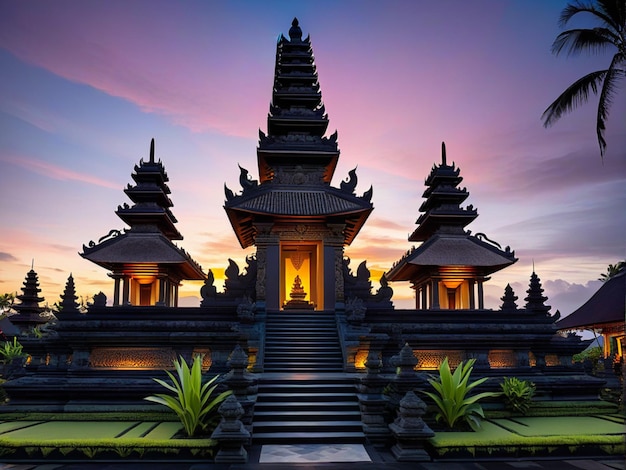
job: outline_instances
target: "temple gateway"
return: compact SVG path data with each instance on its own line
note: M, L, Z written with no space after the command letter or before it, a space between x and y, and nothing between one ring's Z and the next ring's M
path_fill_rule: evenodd
M290 39L281 36L277 46L274 83L266 134L261 131L257 154L259 181L249 179L247 170L242 168L240 178L242 190L237 196L227 187L225 209L241 247L256 246L257 275L256 286L256 305L269 309L290 308L290 294L297 277L306 293L305 299L314 310L334 309L337 303L344 300L342 271L344 247L353 241L373 209L371 189L361 196L356 195L357 176L355 171L337 188L330 185L339 156L336 132L329 137L325 137L328 125L328 117L323 104L310 39L302 40L302 33L296 19L289 32Z
M279 36L267 132L260 132L257 152L258 178L240 167L240 189L225 188L224 210L242 248L256 247L242 269L229 259L223 291L216 288L212 271L207 272L174 242L183 238L175 226L167 174L152 141L147 159L134 166L133 184L123 190L133 204L123 203L115 212L129 228L115 229L83 246L81 256L107 270L112 279L110 298L100 292L84 312L76 302L74 282L70 274L55 321L20 339L31 360L3 386L12 399L6 409L50 411L141 409L155 405L142 399L160 390L152 379L172 367L173 358L202 355L206 375L225 373L224 384L232 388L247 414L242 418L255 443L326 442L366 442L384 446L392 434L384 407L397 405L405 393L427 387L425 376L447 358L451 366L475 358L474 374L492 377L482 388L494 391L503 375L534 381L540 400L596 399L604 382L585 373L571 358L587 346L577 335L557 335L558 312L552 315L537 274L531 273L523 303L508 285L498 310L484 308L483 285L491 274L516 263L515 253L479 232L473 234L465 228L479 217L476 208L462 205L468 196L459 169L443 147L427 177L416 226L408 240L418 245L408 249L398 240L399 253L406 251L373 286L365 260L354 268L343 250L354 241L373 209L373 190L357 191L357 173L353 169L337 187L331 184L339 156L336 132L326 137L329 121L322 99L311 43L294 19L287 37ZM37 326L40 298L36 273L30 270L17 306L21 330ZM178 287L186 280L204 280L199 306L178 307ZM392 283L408 280L415 291L415 308L399 309L394 307Z

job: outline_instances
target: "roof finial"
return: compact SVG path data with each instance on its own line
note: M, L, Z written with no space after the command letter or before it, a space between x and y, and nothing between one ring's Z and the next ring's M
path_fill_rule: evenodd
M31 261L31 270L34 270L34 257Z
M534 259L532 259L532 272L534 275L535 271L535 266Z
M291 41L301 41L302 35L302 31L300 27L299 26L299 22L298 20L295 16L292 22L292 26L289 31L290 42Z
M445 142L442 142L442 166L447 166L446 159L446 151Z
M151 139L150 150L150 163L154 163L154 149L155 143L154 138Z

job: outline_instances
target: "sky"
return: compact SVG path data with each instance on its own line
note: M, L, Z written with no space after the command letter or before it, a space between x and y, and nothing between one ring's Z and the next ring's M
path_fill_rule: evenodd
M136 163L149 157L150 138L156 138L156 159L161 159L169 176L174 215L185 240L178 242L206 271L213 270L220 291L229 257L242 267L253 250L240 248L224 210L224 184L239 192L239 164L258 179L256 156L259 129L266 131L273 79L277 36L287 33L296 16L305 36L310 34L323 98L330 121L328 135L337 130L341 154L332 184L336 187L357 166L359 196L373 186L374 210L353 244L345 249L353 268L365 259L375 280L413 245L406 239L416 226L425 180L433 165L441 162L441 142L445 140L448 160L457 163L471 197L465 202L477 208L480 216L466 228L514 249L519 262L493 275L485 287L486 307L498 309L505 285L510 282L522 307L533 268L540 278L553 310L566 316L586 301L600 286L598 278L608 266L626 258L626 91L623 87L614 102L606 131L608 149L601 160L595 134L596 98L546 130L540 119L543 110L570 84L588 72L608 67L611 55L555 57L550 46L560 31L558 18L566 0L493 0L385 1L359 0L223 1L183 0L33 1L3 0L0 9L0 292L20 292L26 273L34 266L47 304L58 302L70 273L83 300L102 290L111 300L113 285L105 270L78 256L84 245L126 225L113 212L129 198L123 193ZM405 283L393 283L395 307L413 306L411 290ZM200 283L184 282L181 305L198 305Z

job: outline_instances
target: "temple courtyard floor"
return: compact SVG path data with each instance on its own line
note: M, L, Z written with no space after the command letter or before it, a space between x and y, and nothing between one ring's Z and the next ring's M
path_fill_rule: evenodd
M398 462L390 452L358 444L307 444L251 446L248 451L248 463L211 463L211 458L200 458L196 452L208 443L206 439L176 439L181 424L174 422L21 420L0 419L0 466L0 470L215 470L345 469L428 470L497 470L501 469L562 470L626 470L624 455L626 432L623 415L615 413L590 416L562 417L491 418L485 421L480 432L437 432L427 445L433 461L417 462ZM147 449L156 444L161 448L180 449L181 445L189 451L185 456L172 451L154 459L147 453L140 456L135 452L144 441ZM118 449L113 457L100 447L104 442Z

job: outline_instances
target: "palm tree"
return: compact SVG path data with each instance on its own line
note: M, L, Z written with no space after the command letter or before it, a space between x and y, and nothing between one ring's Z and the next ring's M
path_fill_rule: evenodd
M569 29L560 33L552 44L552 52L557 55L564 51L569 55L576 55L582 52L593 53L616 49L608 68L590 73L574 82L543 112L542 119L545 127L549 127L567 113L586 102L591 91L595 95L600 91L597 113L596 130L601 156L604 157L606 142L604 138L605 124L612 102L617 90L619 81L626 77L626 0L595 0L588 2L577 0L564 7L559 19L559 26L565 27L574 16L583 13L589 13L599 22L599 26L592 28L579 28Z
M626 261L621 261L615 264L609 264L605 273L601 273L600 275L601 277L597 279L604 282L610 279L623 271L626 267Z
M13 305L15 297L15 294L11 293L0 294L0 315L1 315L6 311L10 310Z

